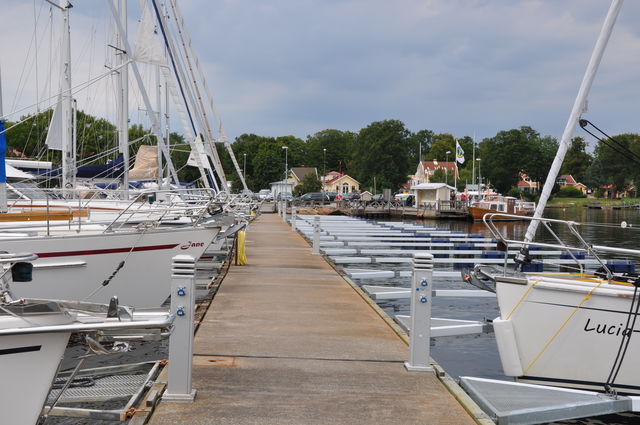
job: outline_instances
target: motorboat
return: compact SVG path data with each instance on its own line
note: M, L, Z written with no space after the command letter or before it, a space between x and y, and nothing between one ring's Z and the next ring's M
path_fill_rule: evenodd
M500 220L516 221L522 219L522 217L532 216L535 210L535 202L531 202L523 201L514 197L497 195L487 196L483 199L472 203L468 208L468 211L473 220L478 221L482 220L485 214L492 213L501 213L504 215L495 215L493 219Z

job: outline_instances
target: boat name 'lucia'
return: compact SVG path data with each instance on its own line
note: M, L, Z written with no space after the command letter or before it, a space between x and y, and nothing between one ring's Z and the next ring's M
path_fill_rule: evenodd
M618 336L623 335L628 335L632 331L632 328L624 328L624 325L621 323L617 325L599 324L595 324L595 328L592 324L590 327L591 318L587 318L584 328L584 332L592 332L594 331L598 334L605 334ZM633 330L634 332L640 332L640 330Z

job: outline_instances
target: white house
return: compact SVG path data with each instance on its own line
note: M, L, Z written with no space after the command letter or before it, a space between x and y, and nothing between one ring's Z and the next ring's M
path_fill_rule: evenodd
M289 181L279 181L270 183L271 191L273 195L273 199L276 200L278 199L278 194L283 193L287 193L292 194L292 190L295 182Z
M414 191L415 197L415 204L418 208L427 204L433 204L436 210L440 200L441 201L447 201L451 200L451 194L455 192L455 188L444 183L421 183L411 187L411 190Z

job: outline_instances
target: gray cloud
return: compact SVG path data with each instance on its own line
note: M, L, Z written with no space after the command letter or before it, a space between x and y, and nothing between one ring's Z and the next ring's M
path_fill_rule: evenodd
M412 130L427 128L460 136L477 134L478 138L493 136L497 131L529 124L544 134L560 136L609 3L598 0L543 1L527 0L405 0L394 2L379 0L215 0L194 0L180 3L193 40L205 68L228 134L233 137L245 132L276 136L290 134L300 137L328 128L356 131L372 121L390 118L401 119ZM640 9L636 2L626 2L592 92L588 117L612 133L638 130L634 127L640 60L636 50L640 36L636 24ZM80 32L104 31L109 21L97 15L100 8L88 8L88 2L76 4ZM2 17L0 31L2 38L29 37L29 32ZM21 60L25 53L10 47L2 54L3 72L14 55ZM10 0L7 9L32 10L16 0ZM10 92L17 79L10 78L4 82ZM102 22L99 28L89 22Z

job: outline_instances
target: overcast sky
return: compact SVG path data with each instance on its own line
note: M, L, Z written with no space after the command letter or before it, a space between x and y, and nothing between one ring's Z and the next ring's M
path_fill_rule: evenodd
M231 139L245 132L268 136L294 135L301 138L327 128L356 131L375 120L400 119L411 130L429 129L461 136L491 137L498 131L528 124L545 135L560 136L609 4L607 0L397 0L180 0L182 10L227 131ZM638 132L638 104L640 97L640 3L628 0L623 8L591 94L587 118L609 133ZM0 30L3 47L0 53L4 91L4 113L30 103L34 82L18 88L21 75L34 79L33 65L25 64L34 25L34 15L45 17L49 10L43 0L3 0ZM104 60L86 51L105 52L102 42L109 21L103 0L75 0L72 14L74 38L74 83L104 70ZM49 44L39 20L41 53ZM39 87L43 87L43 57L40 53ZM93 95L93 109L101 112L99 96Z

